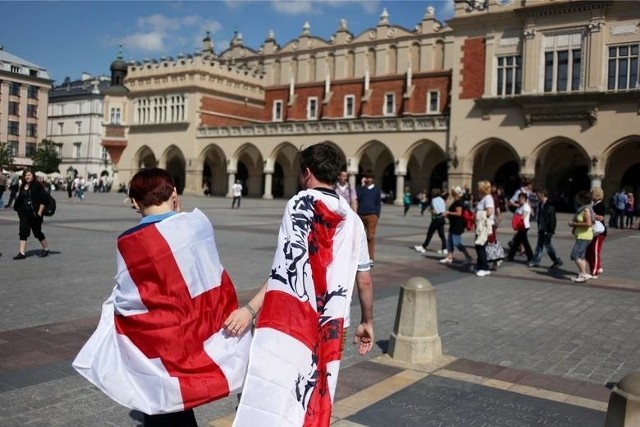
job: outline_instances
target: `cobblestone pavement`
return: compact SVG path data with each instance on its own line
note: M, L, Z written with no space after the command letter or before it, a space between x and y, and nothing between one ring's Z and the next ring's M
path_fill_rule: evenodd
M604 274L586 284L573 284L568 278L575 276L576 266L567 259L573 240L566 225L570 216L561 214L555 244L565 263L562 269L527 268L523 258L504 264L489 277L478 278L463 269L461 264L441 265L435 252L419 255L412 247L423 240L429 220L413 209L404 218L401 207L385 205L378 230L374 276L376 292L375 318L378 347L366 358L382 356L393 326L399 287L412 276L427 277L437 289L438 323L444 352L451 356L508 368L519 369L602 385L640 368L640 270L635 253L640 242L640 231L611 230L604 246ZM57 193L58 213L45 221L44 231L51 243L51 257L39 259L37 243L29 239L27 260L11 261L17 250L17 217L11 209L0 210L0 301L0 425L59 426L138 426L139 415L110 401L71 369L69 363L97 324L100 308L113 286L115 240L119 233L136 223L139 217L123 202L122 194L88 194L86 201L67 200L65 193ZM241 210L230 210L231 199L187 196L183 200L184 209L200 208L212 219L223 263L233 279L242 300L248 299L263 281L270 267L284 200L244 199ZM235 396L197 409L199 424L231 413L236 405ZM362 360L350 347L343 360L343 368L354 367ZM511 235L509 220L499 229L503 245ZM471 245L471 235L464 236L465 244ZM353 318L359 317L358 308L353 306ZM543 265L548 266L551 260L544 258ZM439 248L434 240L430 249Z

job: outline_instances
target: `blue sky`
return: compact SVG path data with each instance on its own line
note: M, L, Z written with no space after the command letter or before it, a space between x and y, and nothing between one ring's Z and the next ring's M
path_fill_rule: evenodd
M386 8L390 16L390 23L412 29L422 18L427 6L434 6L437 18L444 21L452 17L453 0L412 1L408 0L278 0L248 1L229 0L217 1L0 1L0 43L6 51L46 68L52 78L59 84L66 76L77 79L83 71L98 75L108 75L110 62L117 56L119 42L123 44L123 56L125 60L175 56L181 53L193 53L200 45L206 29L210 31L217 52L224 50L236 29L243 34L245 45L257 50L265 39L270 29L274 29L277 42L282 46L299 35L306 20L311 26L311 35L327 39L337 30L341 17L347 20L349 30L356 35L377 24L382 9Z

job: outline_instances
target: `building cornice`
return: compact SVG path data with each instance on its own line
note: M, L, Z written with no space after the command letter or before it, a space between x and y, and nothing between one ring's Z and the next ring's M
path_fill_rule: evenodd
M237 126L197 127L197 138L249 136L311 135L316 134L382 133L413 132L442 132L448 130L449 122L449 116L437 115L436 116L380 118L340 120L341 119L332 120L297 122L286 122Z
M606 8L611 4L611 0L591 0L587 1L556 2L550 3L544 2L526 6L515 10L515 13L525 17L546 17L556 15L570 14Z
M37 84L41 87L51 87L54 80L25 75L17 73L13 73L2 70L0 70L0 77L4 80L9 81L28 81Z

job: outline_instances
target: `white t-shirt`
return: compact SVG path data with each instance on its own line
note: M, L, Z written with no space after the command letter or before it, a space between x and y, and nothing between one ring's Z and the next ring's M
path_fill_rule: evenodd
M491 225L495 224L494 223L495 210L495 206L493 198L491 194L489 194L485 196L477 203L476 208L476 212L484 210L486 211L488 208L492 208L493 212L489 218L488 218Z
M525 229L529 229L530 227L530 218L532 210L530 205L528 204L530 203L524 203L524 204L517 208L515 212L517 214L518 214L522 215L524 223Z
M242 185L238 183L234 183L232 187L233 197L240 197L242 193Z

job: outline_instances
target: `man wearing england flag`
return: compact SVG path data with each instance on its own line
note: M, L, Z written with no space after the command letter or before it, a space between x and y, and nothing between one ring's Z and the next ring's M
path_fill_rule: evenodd
M242 385L246 371L251 333L229 335L223 328L223 322L238 306L234 285L221 263L215 243L213 228L207 217L200 210L180 214L180 205L173 180L167 171L154 168L139 171L131 180L129 194L132 207L142 215L141 223L120 235L117 241L117 266L116 283L111 296L104 304L98 328L74 360L73 365L76 370L118 403L144 413L144 426L149 427L191 427L197 425L192 408L228 395Z
M300 154L300 183L303 190L288 200L280 228L277 247L269 277L255 297L245 306L233 312L223 323L231 334L245 334L253 320L255 327L248 370L234 425L240 427L266 427L329 426L343 345L344 329L349 326L349 313L354 281L357 286L361 309L361 320L355 331L354 341L361 356L371 350L373 345L372 284L366 234L362 222L344 198L339 197L332 188L340 171L341 160L335 149L325 142L305 148Z

